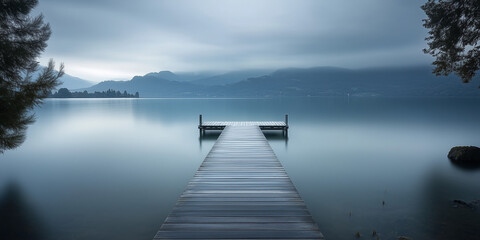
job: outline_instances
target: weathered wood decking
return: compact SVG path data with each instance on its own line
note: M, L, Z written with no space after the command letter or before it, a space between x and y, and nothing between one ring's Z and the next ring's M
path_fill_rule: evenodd
M227 125L182 195L154 238L155 239L324 239L296 189L258 126L231 126Z

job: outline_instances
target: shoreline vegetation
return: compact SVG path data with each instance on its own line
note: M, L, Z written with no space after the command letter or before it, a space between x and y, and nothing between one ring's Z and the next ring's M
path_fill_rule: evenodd
M57 91L49 95L48 98L139 98L139 92L134 93L136 94L127 93L126 89L122 94L120 91L116 91L112 89L108 89L107 91L101 91L103 92L96 91L92 93L90 93L85 90L82 92L72 92L66 88L61 88Z

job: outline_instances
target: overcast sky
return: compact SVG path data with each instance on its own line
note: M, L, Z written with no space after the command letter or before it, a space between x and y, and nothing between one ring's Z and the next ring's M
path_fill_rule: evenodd
M177 72L222 71L247 69L295 67L332 66L351 68L429 64L433 59L423 53L427 32L422 25L424 14L420 7L424 1L414 0L228 0L134 0L129 1L109 0L40 0L34 14L43 13L53 32L40 62L45 65L50 58L66 64L66 72L71 75L94 81L114 79L129 79L134 76L165 70Z

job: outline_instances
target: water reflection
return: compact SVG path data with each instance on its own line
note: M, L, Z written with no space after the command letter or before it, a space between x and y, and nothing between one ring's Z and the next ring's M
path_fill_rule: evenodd
M204 120L247 121L282 121L284 113L289 112L291 127L288 138L283 137L281 131L263 132L267 138L327 239L352 239L358 230L366 240L375 229L382 239L393 239L402 234L416 239L435 239L443 224L451 224L442 234L451 238L455 229L471 233L472 237L478 225L456 226L454 219L464 217L479 222L475 216L449 215L445 211L463 211L467 209L450 209L452 199L459 199L470 202L479 198L480 171L452 166L445 155L453 145L480 145L479 112L471 109L478 109L480 101L469 99L425 99L353 98L349 100L338 98L231 99L190 99L48 100L37 112L38 121L29 128L26 141L19 149L0 155L0 186L7 184L10 179L18 179L31 202L41 212L50 239L151 239L210 150L220 133L210 131L201 139L198 134L198 113L204 114Z
M267 139L267 140L272 141L283 141L288 142L288 136L283 133L283 131L275 131L271 130L273 131L263 131L264 134Z
M422 231L418 231L419 236L415 239L428 239L447 240L451 239L474 240L478 239L479 235L478 231L480 228L480 211L472 207L458 206L453 200L459 200L467 202L479 199L477 179L472 175L454 176L443 170L437 168L427 174L424 189L424 194L419 216L422 216L421 222L423 222Z
M202 144L205 140L205 142L213 143L217 140L220 135L222 131L220 130L212 130L208 131L205 131L205 132L201 134L200 133L198 138L199 140L199 145L201 151L202 149ZM211 144L208 145L211 146Z
M269 142L282 142L283 140L284 144L285 150L288 148L288 144L289 138L287 133L286 135L284 131L262 131Z
M454 162L450 160L451 165L452 165L456 168L465 171L475 171L480 170L480 163L460 163Z
M28 202L19 185L13 182L8 183L0 194L0 239L16 240L35 239L46 239L46 234L43 224L37 214Z
M199 136L199 140L208 141L216 141L217 139L220 135L222 131L220 130L209 130Z

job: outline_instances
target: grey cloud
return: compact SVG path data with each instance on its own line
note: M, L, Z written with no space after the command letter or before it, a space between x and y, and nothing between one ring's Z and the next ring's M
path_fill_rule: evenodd
M45 0L40 2L37 12L42 12L54 31L44 58L54 57L68 59L65 65L83 69L108 67L110 71L115 71L116 63L133 66L126 74L142 74L146 71L174 70L183 71L213 70L251 68L253 64L264 67L275 68L282 63L298 66L321 64L345 67L356 67L361 66L348 58L357 59L363 56L372 64L400 64L408 62L428 63L428 59L421 54L426 34L421 21L424 16L420 8L421 2L410 0L366 0L362 1L340 0L331 1L317 0L230 0L216 1L182 0L158 1L140 0L136 1L94 0ZM81 71L73 73L81 77Z

